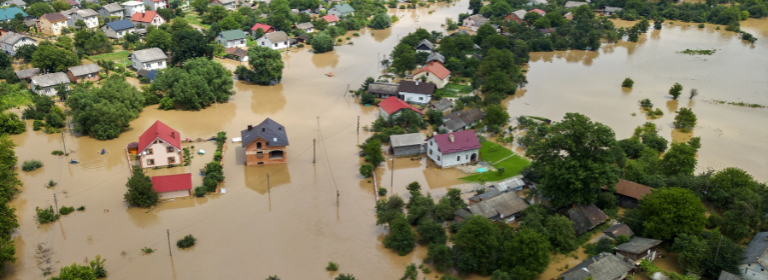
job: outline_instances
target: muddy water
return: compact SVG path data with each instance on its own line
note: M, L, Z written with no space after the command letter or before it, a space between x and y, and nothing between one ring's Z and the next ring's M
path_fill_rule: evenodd
M532 54L527 77L529 84L507 103L511 116L532 115L559 120L568 112L580 112L613 128L619 139L630 137L634 128L648 120L637 104L640 99L649 98L653 104L664 112L664 116L653 121L661 130L660 134L669 140L684 141L694 136L702 137L702 147L698 154L698 172L709 168L720 169L733 166L745 169L761 181L768 180L766 155L768 150L763 143L768 134L768 127L762 124L768 120L768 110L709 103L712 99L768 105L768 68L764 67L768 60L768 19L742 21L742 29L761 38L753 45L742 41L734 32L718 31L711 25L701 29L690 23L665 24L661 31L655 30L643 35L638 43L625 42L603 46L599 52L569 51ZM690 133L682 133L672 128L675 111L683 107L691 108L698 117L698 126ZM684 49L718 49L712 56L694 56L675 53ZM684 93L679 100L672 100L666 92L676 81L684 86ZM630 76L635 82L633 89L621 89L621 81ZM688 97L688 90L696 87L700 94L691 101ZM616 26L631 26L634 22L616 21Z

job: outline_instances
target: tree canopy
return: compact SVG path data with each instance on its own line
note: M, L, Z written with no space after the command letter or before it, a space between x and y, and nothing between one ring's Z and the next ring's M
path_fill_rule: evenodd
M250 70L247 76L253 82L260 84L270 84L274 82L279 83L282 78L282 74L284 66L280 52L264 47L257 46L255 47L251 47L248 51L249 63L253 70Z
M682 234L696 234L702 231L706 222L706 218L704 214L706 210L701 201L694 193L686 189L674 187L668 188L658 189L640 201L639 208L642 214L643 219L644 235L653 238L665 240L670 240Z
M176 67L168 68L160 73L152 85L153 89L162 92L176 104L181 104L186 110L199 110L218 102L223 102L228 100L230 96L234 94L233 87L233 82L231 78L231 72L216 61L202 57L189 59L181 68Z
M66 102L70 108L75 131L87 134L99 140L105 140L117 138L124 128L129 127L130 121L136 119L144 106L144 96L133 86L126 81L124 76L117 74L113 74L103 81L101 87L95 87L86 85L76 86L71 92Z

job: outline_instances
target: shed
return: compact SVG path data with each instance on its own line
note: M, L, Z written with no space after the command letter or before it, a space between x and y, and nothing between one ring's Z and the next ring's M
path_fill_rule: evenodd
M449 112L452 108L453 102L448 98L443 98L438 101L434 103L431 104L430 107L431 110L436 110L445 113Z
M15 71L15 73L20 80L25 80L29 81L30 78L35 76L40 72L39 68L29 68L31 69L27 69Z
M232 57L237 60L242 62L243 61L248 61L247 51L243 49L239 48L228 48L226 49L225 50L225 54L226 52L228 56Z
M573 222L574 231L575 230L578 236L584 233L609 219L609 217L596 206L593 204L589 205L583 206L575 206L567 211L568 218Z
M391 96L398 97L398 90L399 86L398 84L384 83L373 83L368 85L368 92L372 94L377 98L387 98Z
M645 259L649 261L652 261L659 257L660 255L657 249L658 245L662 243L661 240L645 238L641 237L635 237L628 242L621 244L614 248L617 255L621 255L630 259L636 262L636 264L639 264L641 260Z
M473 215L480 215L486 218L494 220L507 222L515 219L523 210L527 208L528 204L514 192L507 192L509 193L504 193L472 205L467 207L466 210ZM455 215L457 216L456 220L460 222L459 215Z
M627 225L623 224L616 224L612 226L603 231L604 235L612 239L616 239L619 235L625 235L629 237L633 237L634 233Z
M390 150L394 156L409 156L418 155L424 153L424 148L425 138L422 134L418 133L409 133L411 134L391 135L390 138Z
M427 64L431 63L432 62L439 62L443 64L445 63L445 59L444 56L439 53L435 52L433 52L429 54L427 58Z
M151 178L153 185L153 189L160 194L160 199L170 199L189 196L191 195L192 185L192 173L186 173L182 174L159 176L155 176Z
M469 198L468 200L469 206L482 202L494 197L498 196L502 194L498 189L492 186L493 187L489 187L486 191L482 193Z
M652 193L653 188L633 182L621 179L620 179L615 186L615 194L618 196L619 206L626 208L636 208L639 204L639 202L643 197ZM608 190L608 186L603 186L603 190Z
M101 69L98 65L94 64L85 64L68 68L67 74L70 80L75 83L79 83L83 81L83 80L88 81L97 81L101 78L99 74Z
M518 176L507 179L502 181L495 184L495 188L502 192L513 191L518 191L522 190L523 186L525 186L525 184L521 178L523 176L519 175Z
M429 40L425 39L423 39L415 48L417 52L431 52L434 47L434 45Z
M618 256L605 252L604 252L584 261L563 273L559 276L564 280L583 280L589 278L596 280L609 280L624 279L631 270L635 267L633 263L629 262Z
M459 131L467 129L471 127L475 124L483 119L484 115L482 111L476 108L468 111L462 111L454 112L444 117L443 118L443 124L439 127L451 131Z
M605 15L612 15L612 14L621 12L623 10L622 8L614 7L605 6L604 11Z

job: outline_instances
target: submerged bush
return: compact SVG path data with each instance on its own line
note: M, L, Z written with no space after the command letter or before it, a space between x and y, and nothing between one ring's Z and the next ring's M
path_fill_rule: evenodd
M38 160L32 159L33 160L28 160L23 162L22 166L22 170L27 172L35 170L41 167L43 167L43 163L42 162Z
M326 266L326 270L331 271L337 271L339 267L339 265L338 264L333 262L329 262L327 268Z
M626 78L622 83L622 87L632 88L634 83L634 81L630 78Z
M194 189L194 196L197 197L203 197L205 196L207 192L207 188L203 186L199 186Z
M36 220L41 224L43 224L55 221L55 220L59 219L59 215L54 213L54 210L52 206L49 206L49 208L44 208L42 209L38 207L36 207Z
M182 248L182 249L191 247L195 245L196 241L196 239L190 234L181 239L180 238L177 242L177 247Z
M74 207L71 207L63 206L59 209L59 213L62 215L67 215L75 211Z

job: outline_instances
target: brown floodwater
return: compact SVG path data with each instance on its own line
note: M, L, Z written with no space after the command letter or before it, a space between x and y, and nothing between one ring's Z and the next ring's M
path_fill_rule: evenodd
M423 245L407 256L399 256L381 244L388 229L375 225L373 184L358 174L360 160L356 146L370 136L370 132L356 131L358 115L361 127L376 120L378 108L361 106L347 91L359 87L366 77L381 75L380 60L390 52L400 38L419 27L440 31L445 18L467 11L468 1L411 10L390 10L401 19L388 30L366 30L332 52L314 55L306 48L284 53L286 67L281 84L267 87L235 82L236 94L229 101L198 111L162 111L149 106L117 140L101 141L69 133L50 135L32 131L30 121L27 133L13 136L19 161L38 158L46 165L37 171L20 173L25 188L11 203L17 210L21 227L15 232L18 261L6 267L7 279L44 279L43 268L57 272L60 267L99 255L106 259L106 268L112 279L262 279L274 274L286 279L332 279L337 274L324 271L329 260L340 264L339 273L351 273L360 279L398 279L408 263L420 263L427 251ZM664 94L674 81L699 88L701 95L693 101L682 100L675 106L694 106L701 123L693 133L703 137L700 165L739 166L764 179L757 171L766 164L759 159L766 149L757 145L766 133L764 126L754 125L765 119L767 110L708 104L702 100L715 98L768 104L765 95L765 21L747 21L745 28L760 38L755 48L738 40L732 33L672 26L641 42L605 46L600 52L561 52L532 55L527 88L505 102L513 115L537 115L559 120L565 112L579 111L614 128L623 138L646 119L628 115L637 111L636 100L649 96L667 115L656 121L671 138L669 103ZM248 124L257 124L269 117L285 126L291 144L287 151L288 164L265 166L245 166L243 150L238 144L228 143L224 154L225 194L163 202L154 209L128 209L122 198L130 172L124 148L158 119L179 131L184 139L208 138L223 130L235 138ZM440 170L425 159L397 158L393 177L388 163L377 170L377 183L406 198L405 186L415 180L436 198L446 193L447 187L458 187L468 193L477 186L456 179L464 175L454 170ZM183 143L185 147L208 150L207 155L195 155L191 166L148 171L152 174L193 173L195 187L202 182L197 170L212 159L213 143ZM73 213L52 224L39 225L34 221L35 207L53 206L55 194L58 206L86 206L86 211ZM193 248L181 251L172 243L169 256L166 231L170 232L171 243L190 233L199 240ZM695 47L719 49L717 55L704 57L684 56L673 52ZM618 84L628 75L637 81L632 92L622 92ZM65 149L74 151L67 158L50 155L51 151ZM140 252L143 247L157 249L152 255ZM50 179L59 183L52 189L44 186ZM233 70L239 63L226 60L226 66ZM69 159L79 159L80 165L68 164ZM38 247L50 249L50 253L39 252ZM333 79L323 75L333 71ZM464 279L484 279L474 275Z

